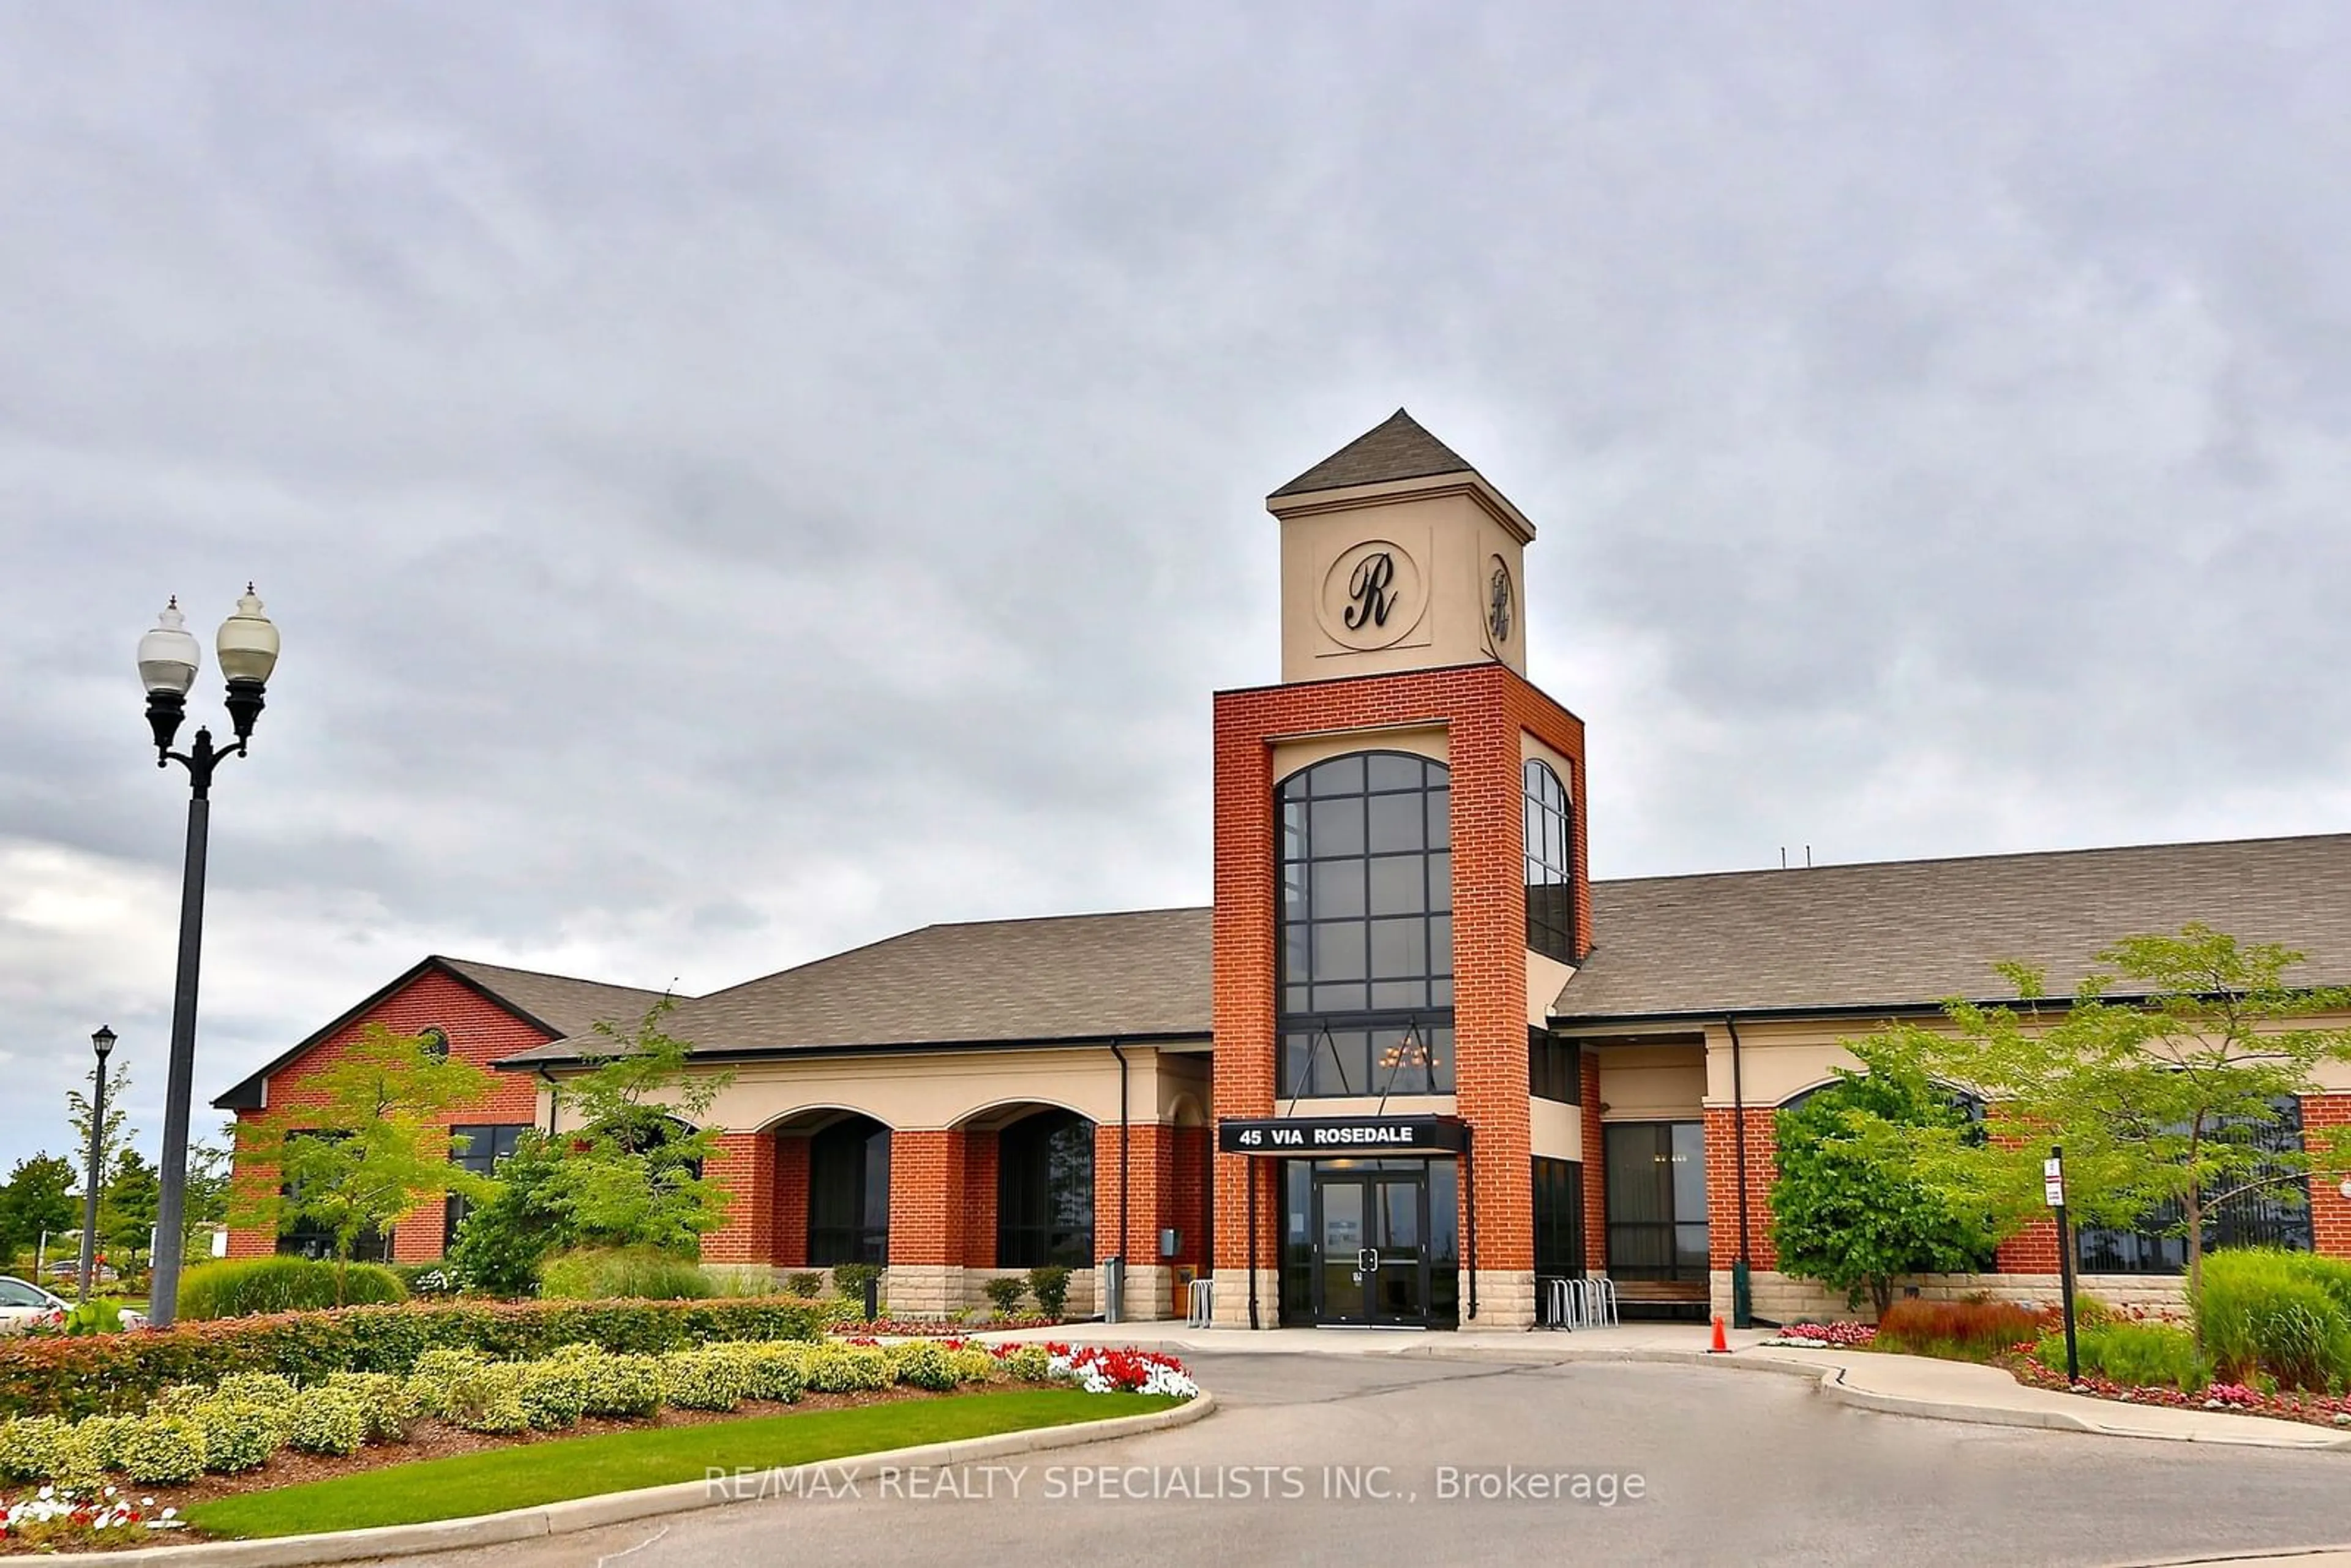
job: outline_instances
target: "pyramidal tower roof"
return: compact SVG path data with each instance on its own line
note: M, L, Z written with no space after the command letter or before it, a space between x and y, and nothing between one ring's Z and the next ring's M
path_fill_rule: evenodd
M1390 418L1271 493L1276 497L1449 474L1475 472L1469 464L1427 432L1401 407Z

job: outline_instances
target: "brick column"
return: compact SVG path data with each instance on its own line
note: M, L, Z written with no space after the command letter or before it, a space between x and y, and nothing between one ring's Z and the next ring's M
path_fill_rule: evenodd
M730 1199L723 1226L703 1237L702 1258L708 1263L769 1264L774 1255L775 1139L766 1133L723 1133L705 1166L705 1176L726 1189Z
M1212 1026L1215 1039L1212 1098L1215 1118L1266 1117L1273 1113L1276 1077L1274 806L1267 698L1261 694L1220 694L1216 700L1214 750L1214 824ZM1248 1327L1252 1286L1258 1298L1258 1325L1270 1329L1280 1322L1280 1197L1273 1162L1217 1154L1214 1169L1217 1322ZM1247 1219L1253 1189L1258 1211L1254 1239ZM1248 1270L1252 1255L1258 1270L1253 1282Z
M1122 1164L1122 1130L1117 1123L1097 1124L1095 1141L1095 1254L1098 1263L1113 1256L1123 1256L1126 1267L1125 1316L1134 1321L1163 1316L1170 1310L1172 1269L1158 1254L1158 1231L1169 1228L1184 1228L1186 1220L1171 1211L1169 1200L1175 1183L1176 1128L1157 1124L1133 1123L1126 1131L1125 1163L1131 1172L1132 1188L1127 1203L1127 1233L1123 1242L1119 1235Z
M964 1306L966 1134L949 1129L898 1129L892 1133L888 1290L891 1311L899 1315L935 1315L960 1312Z
M965 1133L963 1243L962 1262L967 1269L993 1270L997 1265L999 1178L999 1133L992 1130Z
M778 1267L805 1270L808 1267L810 1138L800 1134L779 1134L774 1138L773 1260Z

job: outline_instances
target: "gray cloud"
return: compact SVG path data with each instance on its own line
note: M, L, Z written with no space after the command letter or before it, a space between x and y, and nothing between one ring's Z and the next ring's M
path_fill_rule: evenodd
M2338 71L2351 27L2332 6L2142 7L2106 22L2032 7L1465 7L834 13L799 6L20 9L0 23L0 1049L16 1077L0 1159L61 1140L57 1103L97 1021L120 1029L154 1130L183 789L147 766L129 649L168 591L207 628L254 576L287 636L256 757L233 766L217 805L202 1087L213 1092L429 950L711 988L927 920L1172 903L1207 896L1208 691L1275 676L1272 487L1404 402L1538 520L1528 603L1537 678L1592 722L1594 858L1604 875L1769 863L1782 842L1837 860L2344 827L2347 419L2351 413Z

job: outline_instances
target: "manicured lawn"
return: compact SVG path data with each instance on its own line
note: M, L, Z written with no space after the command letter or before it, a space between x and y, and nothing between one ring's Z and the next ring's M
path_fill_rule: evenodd
M218 1536L264 1537L462 1518L580 1497L704 1479L707 1470L782 1467L921 1445L1162 1410L1180 1402L1163 1396L1047 1388L1008 1391L623 1432L496 1449L359 1472L332 1479L225 1498L190 1509L190 1523Z

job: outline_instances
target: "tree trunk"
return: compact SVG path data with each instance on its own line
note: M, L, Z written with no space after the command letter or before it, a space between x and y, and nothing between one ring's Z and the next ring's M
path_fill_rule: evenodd
M1877 1320L1882 1322L1892 1303L1894 1282L1892 1276L1872 1275L1867 1283Z
M2192 1183L2184 1198L2187 1251L2187 1287L2189 1301L2192 1304L2199 1292L2203 1246L2201 1231L2201 1205L2200 1185Z

